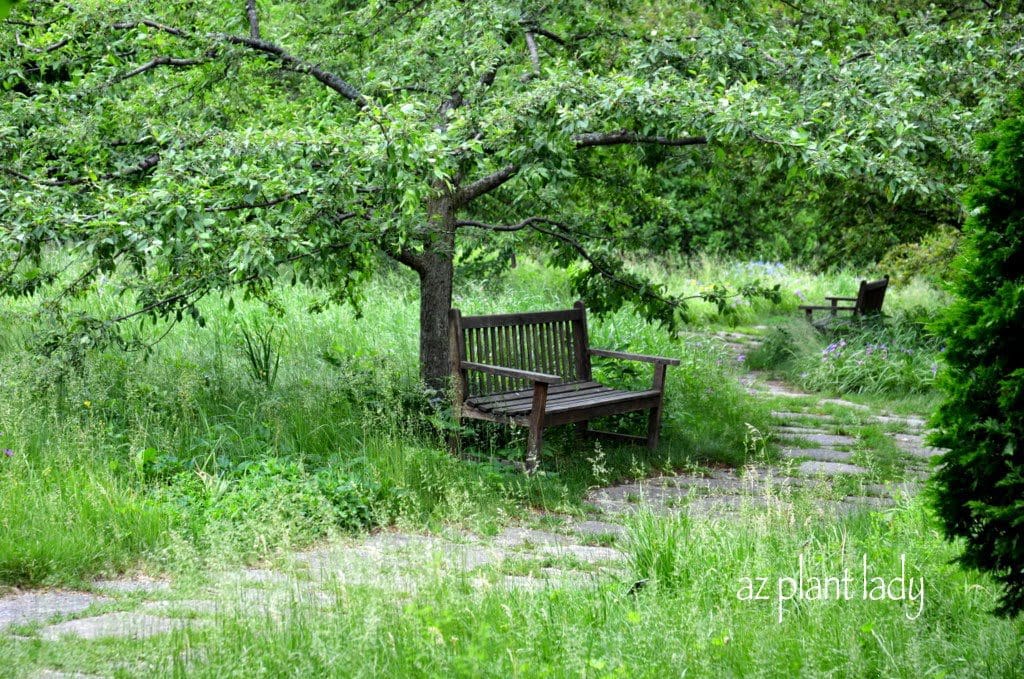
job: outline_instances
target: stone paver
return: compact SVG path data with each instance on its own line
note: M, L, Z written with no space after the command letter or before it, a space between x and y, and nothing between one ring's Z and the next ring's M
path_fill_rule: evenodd
M801 419L807 419L824 422L834 422L835 418L829 415L817 413L806 413L783 411L772 411L771 416L777 419L782 420L789 421Z
M939 448L927 446L924 441L924 436L919 434L911 434L895 433L890 435L894 440L901 451L911 456L925 459L929 459L933 457L941 456L945 451Z
M30 592L0 597L0 632L11 625L44 621L56 615L68 615L78 613L94 605L113 601L109 597L85 592L54 590L52 591Z
M833 476L841 474L867 474L868 470L859 466L839 462L817 461L808 461L801 464L798 469L801 473L811 475L820 475Z
M92 586L96 589L108 592L117 593L128 593L135 592L152 593L161 592L169 590L171 585L170 581L163 579L141 578L125 578L121 579L102 579L93 581Z
M856 437L842 435L823 433L805 433L799 432L785 431L786 436L782 437L784 441L791 438L796 438L824 446L851 446L856 444L858 440Z
M85 639L95 639L109 637L120 637L143 638L171 631L182 623L172 619L133 612L115 612L96 616L67 621L48 626L41 630L40 635L45 640L56 640L67 635L76 636Z
M626 527L621 524L595 520L587 520L570 524L566 527L571 531L578 534L586 536L613 535L619 537L626 534Z
M827 448L784 448L781 452L784 457L795 459L800 459L807 458L813 460L825 462L846 462L852 459L854 453L850 451L843 451Z

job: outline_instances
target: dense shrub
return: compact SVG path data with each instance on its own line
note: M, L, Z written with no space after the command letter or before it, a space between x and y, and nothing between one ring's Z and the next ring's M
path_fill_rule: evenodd
M940 286L949 276L952 264L957 253L960 240L960 231L948 225L943 224L916 243L901 244L889 250L879 263L879 268L889 274L894 284L906 283L916 277Z
M968 566L992 573L1006 588L998 612L1014 616L1024 609L1024 458L1024 357L1020 344L1024 333L1024 116L1024 98L1017 97L1017 112L984 141L984 148L992 154L987 172L978 180L967 201L971 210L961 254L956 261L955 300L938 326L947 341L946 366L940 383L946 396L933 421L939 430L933 442L949 449L936 476L936 506L949 538L966 538L965 549L959 561Z

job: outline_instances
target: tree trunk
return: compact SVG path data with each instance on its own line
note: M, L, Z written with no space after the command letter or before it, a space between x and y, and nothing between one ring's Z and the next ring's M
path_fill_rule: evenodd
M410 264L420 277L420 370L422 379L429 389L447 390L450 373L449 350L448 315L452 303L455 236L455 209L449 196L432 203L429 207L431 237L422 252L415 253Z
M419 270L421 299L420 300L420 360L421 376L428 387L440 390L446 389L450 372L449 352L448 314L452 301L453 261L451 249L438 251L429 251L422 253L423 266Z

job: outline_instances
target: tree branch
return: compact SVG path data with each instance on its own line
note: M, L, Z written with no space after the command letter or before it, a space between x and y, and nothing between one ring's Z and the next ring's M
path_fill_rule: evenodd
M211 34L206 39L243 46L255 51L269 55L277 59L294 71L310 75L323 84L353 102L360 108L364 108L367 102L364 96L352 85L337 75L300 59L292 55L279 45L258 38L223 34ZM140 26L145 26L187 39L193 36L183 30L146 19L140 20L115 23L113 27L119 29L130 29ZM250 22L250 31L254 27Z
M258 39L222 34L218 34L215 38L229 43L247 47L253 50L273 56L293 70L310 75L320 82L356 104L360 108L364 108L367 103L366 99L355 87L338 76L317 66L310 64L295 57L276 44Z
M161 66L186 67L206 63L207 59L195 58L178 58L166 56L160 56L154 58L145 64L134 69L124 74L117 76L110 81L110 85L115 84L146 72Z
M657 136L647 136L624 130L613 132L603 133L599 132L576 134L572 138L578 148L630 144L651 144L673 146L703 145L708 143L707 137L701 136L673 137Z
M159 153L154 153L127 169L120 171L107 173L94 178L58 178L37 180L21 173L7 168L0 168L0 171L28 182L35 182L42 185L55 187L80 185L90 183L94 181L102 181L126 177L131 175L148 171L159 163L160 157Z
M254 39L260 39L259 17L257 13L256 0L246 0L246 12L250 28L250 37Z
M529 56L533 69L532 73L524 76L524 83L540 74L540 63L538 49L533 31L527 30L524 35L529 54Z
M213 208L210 209L211 212L225 212L242 210L247 209L264 209L304 196L308 194L308 190L301 190L259 203L247 204L242 204ZM353 212L350 216L356 216Z
M568 43L565 39L550 31L536 25L532 27L532 31L537 34L547 38L559 45L564 47Z
M22 42L19 34L15 33L15 41L18 46L24 49L37 53L48 53L56 50L66 45L71 41L71 37L66 37L52 44L45 47L39 48L32 47Z
M147 19L142 20L119 22L111 26L116 29L129 29L136 28L140 26L145 26L179 37L185 38L190 37L188 33L180 29L169 26Z
M488 176L471 183L459 189L454 196L454 206L462 206L483 195L497 188L509 180L519 171L520 167L515 164L509 164Z

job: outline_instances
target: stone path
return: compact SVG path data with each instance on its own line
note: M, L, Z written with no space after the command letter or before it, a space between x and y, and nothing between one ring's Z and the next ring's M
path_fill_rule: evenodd
M238 569L212 574L200 588L176 589L169 581L140 578L95 581L88 592L64 591L15 592L0 596L0 633L52 641L67 638L145 637L207 622L210 615L227 611L275 615L296 601L329 602L342 585L381 587L399 594L412 592L432 573L467 578L474 587L496 587L530 591L552 587L588 587L606 575L624 573L625 518L641 510L723 520L750 512L792 512L796 503L808 504L825 517L888 506L903 495L915 493L928 470L928 460L941 452L924 445L922 419L894 415L841 399L816 397L752 371L741 378L749 393L777 404L772 414L778 426L769 435L778 445L778 457L738 469L708 468L592 489L586 499L593 513L584 519L561 516L538 517L539 528L515 526L489 537L454 531L432 536L388 531L341 541L296 554L273 567ZM882 429L893 445L888 459L889 479L881 478L876 463L880 452L870 450L856 434L860 424ZM739 333L718 333L719 340L739 355L755 348L758 338ZM77 676L52 672L46 676Z

